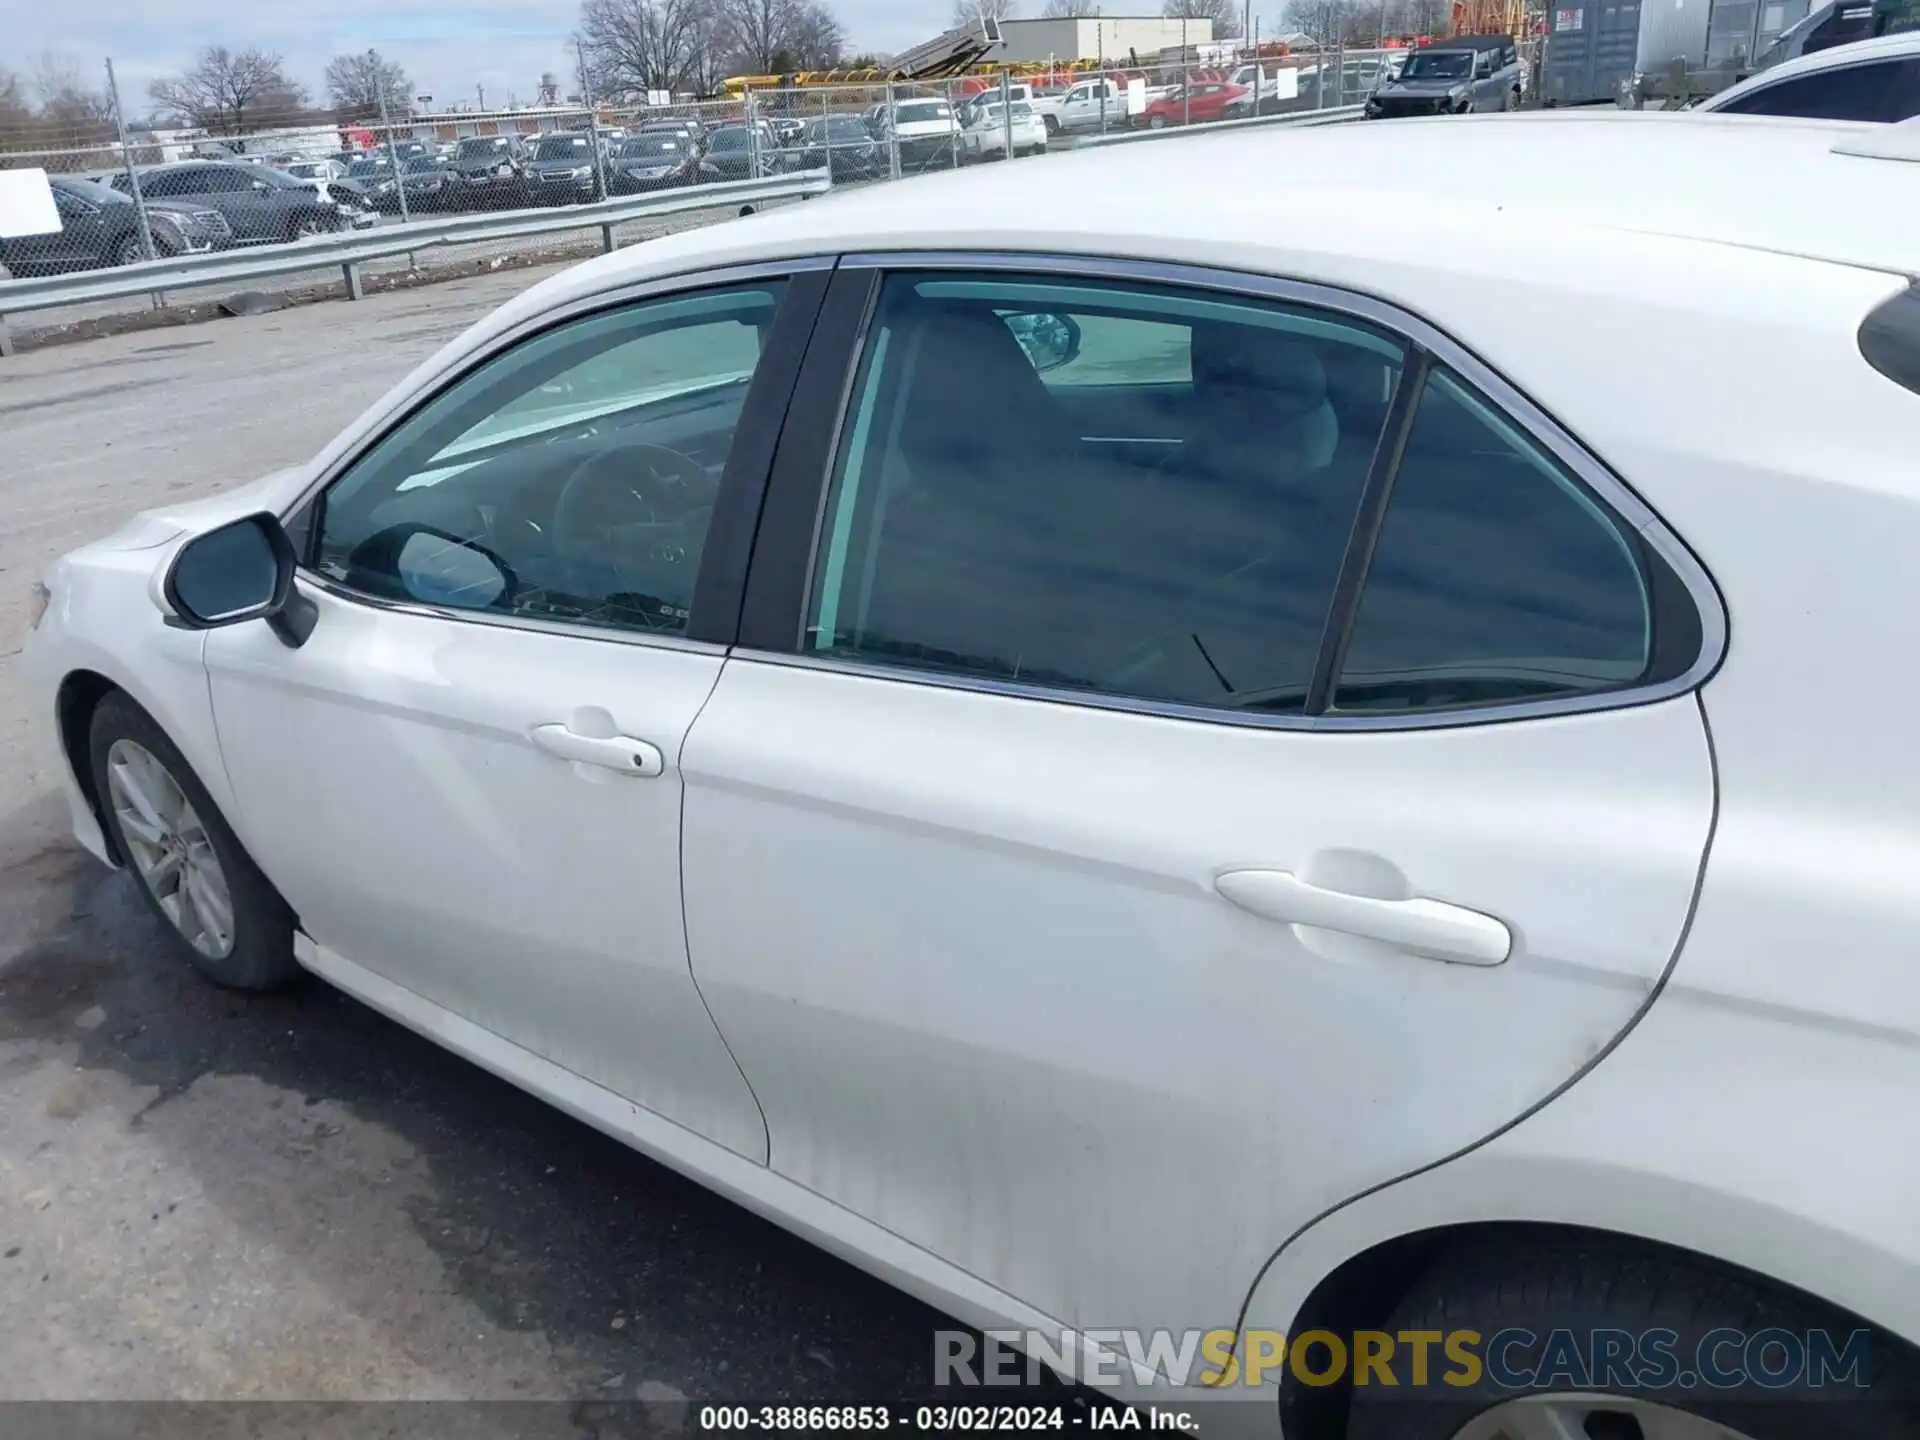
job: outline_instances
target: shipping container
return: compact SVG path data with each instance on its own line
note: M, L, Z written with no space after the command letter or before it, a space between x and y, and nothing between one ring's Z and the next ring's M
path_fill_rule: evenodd
M1545 12L1545 57L1542 68L1541 97L1548 105L1578 105L1616 102L1623 86L1637 73L1657 72L1682 59L1693 70L1704 64L1713 0L1548 0ZM1756 0L1733 0L1751 9Z

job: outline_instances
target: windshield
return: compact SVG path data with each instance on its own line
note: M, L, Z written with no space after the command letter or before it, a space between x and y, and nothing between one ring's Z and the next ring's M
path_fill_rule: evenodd
M952 114L950 106L942 100L901 104L894 109L896 122L902 124L950 121Z
M506 137L471 137L461 141L458 147L457 154L463 158L476 158L498 153L504 153L509 146Z
M587 156L589 148L588 140L581 136L558 136L542 139L535 149L535 159L554 160Z
M306 179L322 178L330 174L327 165L322 162L297 162L287 166L287 173L297 178Z
M441 162L436 158L430 155L419 155L411 157L406 163L405 168L408 173L416 173L438 171L441 167Z
M850 116L835 116L813 122L814 136L835 140L864 141L870 139L866 127L858 118Z
M363 179L376 177L390 168L388 162L384 159L365 159L352 162L348 167L348 177L356 179Z
M679 136L671 134L653 134L628 140L621 147L618 153L622 158L677 157L682 153L683 141Z
M1464 79L1472 73L1473 57L1470 52L1430 52L1408 56L1402 72L1402 79Z
M717 151L745 150L749 147L749 132L744 128L728 128L715 131L710 140L710 149Z

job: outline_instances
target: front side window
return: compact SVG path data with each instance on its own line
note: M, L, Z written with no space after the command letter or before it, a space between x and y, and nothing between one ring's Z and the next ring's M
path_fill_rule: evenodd
M667 634L684 632L707 529L747 390L784 288L777 280L639 303L564 324L487 361L430 400L380 440L322 498L314 550L315 569L340 585L380 598Z
M1364 324L1315 310L1168 287L1006 275L910 274L887 278L845 422L823 524L803 643L808 652L890 666L1158 701L1272 713L1298 712L1313 673L1333 592L1404 350L1399 341ZM1095 383L1049 386L1094 346L1100 351Z
M1527 701L1623 688L1643 680L1654 660L1653 609L1646 560L1638 536L1605 508L1561 463L1458 377L1440 369L1428 377L1392 486L1385 521L1374 550L1333 701L1335 712L1380 713Z

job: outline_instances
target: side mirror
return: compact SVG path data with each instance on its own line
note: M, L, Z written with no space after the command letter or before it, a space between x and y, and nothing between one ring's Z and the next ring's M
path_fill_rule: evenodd
M1069 363L1080 354L1082 339L1081 327L1069 316L1054 313L1034 312L1006 316L1006 323L1037 372L1044 373Z
M293 587L297 555L277 516L263 512L237 520L188 540L175 555L163 579L163 596L173 613L166 618L167 625L190 630L210 630L264 618L283 642L296 649L311 635L318 609Z

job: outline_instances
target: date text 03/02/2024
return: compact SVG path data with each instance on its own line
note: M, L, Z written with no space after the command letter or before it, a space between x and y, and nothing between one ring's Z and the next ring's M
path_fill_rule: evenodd
M882 1432L896 1429L917 1433L1010 1433L1082 1430L1197 1432L1200 1425L1190 1412L1168 1407L1079 1409L1056 1404L938 1404L909 1407L840 1405L701 1406L697 1416L702 1433L799 1432Z

